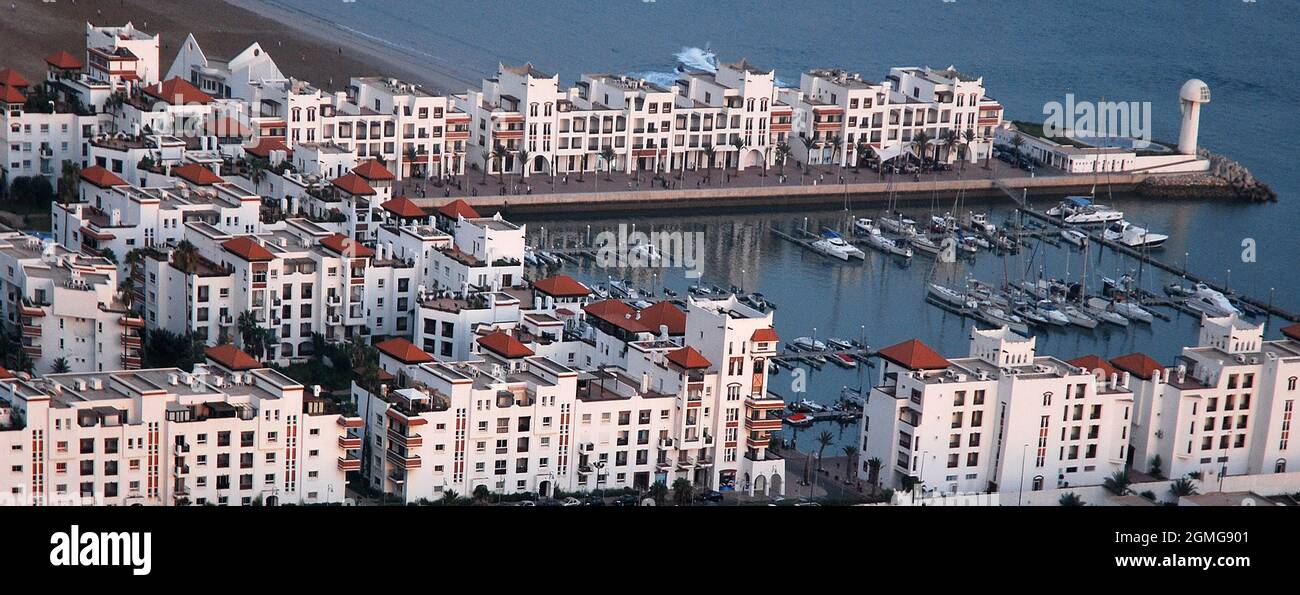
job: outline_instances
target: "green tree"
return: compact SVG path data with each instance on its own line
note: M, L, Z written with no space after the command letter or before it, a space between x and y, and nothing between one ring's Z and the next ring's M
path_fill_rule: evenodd
M1196 494L1197 492L1195 485L1192 480L1186 477L1182 477L1170 483L1170 492L1175 498L1175 499Z
M744 139L738 136L731 143L736 152L736 157L735 170L738 175L739 173L742 159L742 155L747 145Z
M605 161L607 174L606 176L606 180L612 180L612 172L615 164L616 154L613 148L609 146L606 146L601 149L600 154L601 158Z
M711 178L711 175L714 164L714 159L716 154L716 150L712 144L706 143L702 147L701 152L704 156L706 160L706 175Z
M198 267L200 256L197 247L188 240L181 240L173 250L171 256L172 262L174 266L187 274L193 274Z
M1127 491L1130 481L1129 474L1125 471L1117 471L1104 480L1104 487L1108 490L1117 495L1124 495Z
M819 142L811 137L801 134L800 139L805 148L806 156L804 163L804 172L806 175L809 171L814 151L818 148Z
M1157 477L1161 475L1163 462L1161 457L1157 454L1152 457L1150 461L1149 470L1150 474Z
M846 445L842 447L842 451L846 457L847 461L846 466L846 480L851 482L857 474L856 459L858 452L858 448L853 445Z
M1068 492L1061 495L1057 502L1062 506L1072 507L1079 506L1085 506L1085 504L1079 496L1073 492Z
M673 482L672 487L674 502L677 506L686 506L690 505L693 495L693 487L691 483L688 479L679 477Z
M61 374L71 372L71 367L66 357L57 357L52 363L51 369L54 374Z
M505 185L504 177L506 160L509 158L510 154L509 150L501 144L496 144L493 149L493 158L497 161L498 167L499 180L502 185Z
M655 501L656 505L661 506L663 505L669 492L669 489L667 485L661 481L657 481L649 487L649 496Z
M869 482L873 488L873 493L878 490L880 473L883 463L881 459L877 457L873 457L867 460L867 464L869 473Z
M822 431L816 439L820 446L819 446L817 458L817 466L818 470L823 470L822 461L824 450L832 444L834 440L833 435L828 431Z
M487 486L480 484L473 489L472 496L475 502L484 503L491 497L491 493Z
M915 133L910 143L910 146L920 160L924 159L929 144L932 139L928 134L923 131Z
M786 142L781 142L776 147L776 156L779 166L779 173L784 174L784 166L788 158L792 153L792 147Z

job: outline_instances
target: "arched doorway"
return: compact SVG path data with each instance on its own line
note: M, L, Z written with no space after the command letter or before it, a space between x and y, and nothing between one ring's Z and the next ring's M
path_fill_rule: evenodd
M771 478L769 485L768 495L771 497L779 497L784 495L783 477L778 473L774 473Z
M754 493L762 495L765 495L767 491L767 478L762 475L758 475L754 481Z
M743 169L751 167L761 167L763 160L763 152L757 149L752 149L744 154L741 163L741 168Z
M543 497L547 498L551 497L552 489L552 485L549 480L545 480L540 482L538 486L538 493L539 497Z
M266 497L264 501L264 505L269 507L278 505L278 496L274 495Z

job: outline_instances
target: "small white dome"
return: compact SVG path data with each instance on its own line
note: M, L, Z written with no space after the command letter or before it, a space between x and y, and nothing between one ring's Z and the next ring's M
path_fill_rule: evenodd
M1206 103L1210 102L1210 91L1207 84L1198 79L1190 79L1181 88L1179 95L1181 100L1198 103Z

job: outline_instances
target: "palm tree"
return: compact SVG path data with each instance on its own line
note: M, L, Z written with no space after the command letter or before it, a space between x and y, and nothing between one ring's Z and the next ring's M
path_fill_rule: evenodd
M483 177L482 178L481 185L485 185L486 183L488 172L493 155L491 151L485 149L480 153L483 164L482 173Z
M842 451L845 455L847 459L846 468L846 480L850 481L857 475L856 461L856 457L858 453L857 447L852 445L847 445L842 447Z
M63 228L67 234L69 212L67 205L77 201L79 196L81 168L79 164L71 161L63 161L62 169L58 184L58 200L65 207L62 209L64 216ZM5 187L0 183L0 191Z
M711 173L714 163L714 159L716 151L712 144L707 143L703 145L701 151L706 159L706 165L707 177L711 178Z
M1025 142L1023 137L1018 131L1012 139L1011 143L1018 157L1020 154L1020 148Z
M776 157L780 167L779 171L783 176L785 162L792 152L791 146L786 142L781 142L776 147Z
M693 494L693 487L690 481L683 477L679 477L672 483L672 488L674 503L678 506L686 506L690 504Z
M739 174L741 163L741 157L743 152L747 145L744 139L739 137L733 140L731 144L735 148L736 154L736 162L735 166L737 175Z
M804 164L804 172L806 175L809 171L809 167L811 163L813 152L818 146L818 141L805 135L801 135L800 139L805 147L807 157Z
M504 185L505 160L510 156L510 151L500 144L496 144L493 150L493 157L498 161L499 175L499 180L502 185Z
M172 263L179 269L187 274L193 274L198 264L200 256L197 247L188 240L181 240L172 253Z
M1182 477L1170 483L1170 492L1176 499L1181 497L1193 495L1197 493L1196 487L1192 480L1186 477Z
M528 160L530 156L530 152L525 149L520 149L517 153L517 158L520 162L521 178L527 178L529 172L528 169Z
M68 361L65 357L57 357L52 363L51 372L57 374L61 374L71 372L71 367Z
M1068 492L1060 496L1058 503L1062 506L1072 507L1077 506L1085 506L1085 504L1079 496L1073 492Z
M842 137L838 134L833 134L829 137L828 142L831 146L832 150L832 164L837 164L837 157L840 152L842 152Z
M923 160L929 143L931 139L928 134L921 130L914 135L910 144L912 149L914 150L919 160Z
M667 485L661 481L657 481L650 486L648 493L658 506L662 506L669 491L669 489Z
M616 158L616 154L613 148L609 146L606 146L601 149L600 155L606 164L606 178L608 181L612 181L612 172Z
M883 465L883 461L877 457L872 457L867 462L869 474L869 481L872 485L873 493L878 489L880 471Z
M239 314L236 325L240 335L242 349L257 358L262 359L266 336L264 331L251 310L245 310Z
M952 152L960 143L960 139L954 130L948 129L943 132L941 136L940 143L945 152L945 156L951 156ZM938 150L936 147L936 161L938 161Z
M860 140L855 146L855 154L854 165L855 169L861 167L869 151L869 144L864 140Z
M972 145L976 139L976 135L973 129L968 128L964 130L962 137L962 143L960 149L960 155L962 160L961 169L964 171L967 156L970 150L970 145Z
M1130 479L1126 471L1117 471L1104 480L1104 487L1116 495L1124 495L1127 491L1128 487L1130 483Z
M818 470L822 470L822 459L824 450L832 444L834 440L833 435L828 431L824 431L816 438L820 446L818 451L817 462Z

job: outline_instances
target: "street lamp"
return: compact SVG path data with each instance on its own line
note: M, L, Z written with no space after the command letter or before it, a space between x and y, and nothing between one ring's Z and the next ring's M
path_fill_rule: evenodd
M1022 459L1018 487L1018 494L1017 505L1021 507L1023 500L1023 482L1028 443L1025 443L1022 449Z

